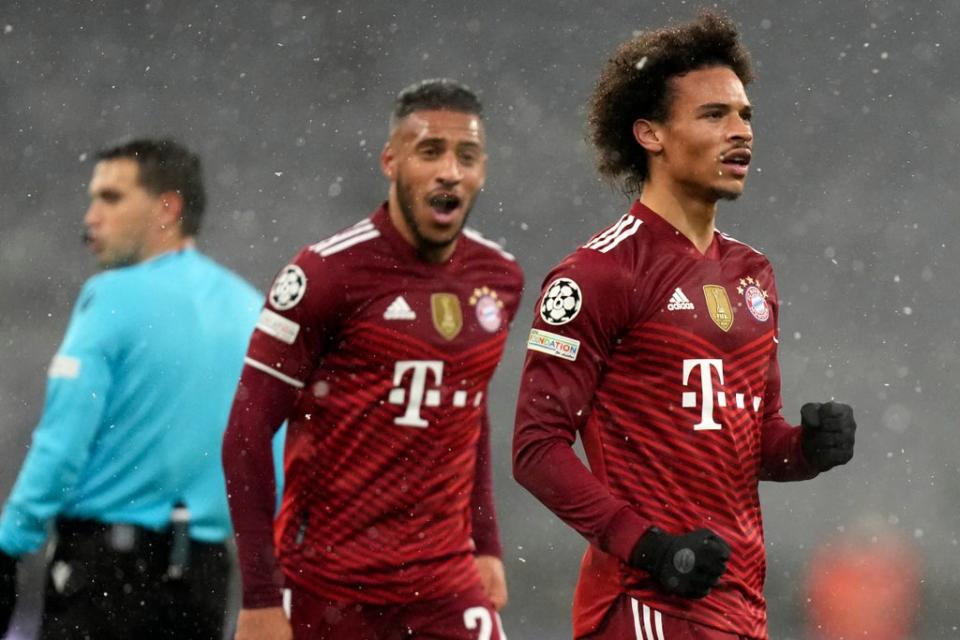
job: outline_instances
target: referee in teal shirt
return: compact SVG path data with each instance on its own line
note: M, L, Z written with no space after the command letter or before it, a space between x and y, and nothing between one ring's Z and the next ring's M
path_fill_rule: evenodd
M62 344L50 365L45 406L23 466L0 517L0 636L7 627L15 599L17 557L41 548L52 524L57 542L47 577L41 638L222 638L229 563L225 543L231 532L220 454L221 441L248 342L262 304L262 296L240 277L198 252L193 245L205 204L199 157L173 141L140 139L100 151L89 189L91 203L84 219L86 242L104 272L90 279L80 293Z

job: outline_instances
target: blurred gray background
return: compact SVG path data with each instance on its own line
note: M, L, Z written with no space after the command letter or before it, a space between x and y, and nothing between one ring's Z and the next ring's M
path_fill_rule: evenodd
M211 207L200 237L201 248L265 289L278 268L305 243L316 241L369 213L386 193L376 165L394 93L414 80L442 75L461 79L479 91L487 107L489 177L470 223L517 255L528 276L528 287L521 315L491 392L497 496L512 600L503 618L511 640L569 637L569 606L584 542L512 482L509 455L513 411L525 336L540 283L548 267L626 209L629 200L598 179L584 137L584 105L607 54L634 31L693 16L697 3L640 1L326 2L23 2L5 0L0 8L0 287L0 498L8 494L42 407L46 367L60 341L75 295L95 266L79 240L93 150L127 134L172 134L198 150L205 160ZM804 579L813 547L863 524L902 536L920 551L924 576L918 639L958 636L960 482L956 417L960 408L957 230L960 111L960 9L954 1L770 2L747 0L717 3L737 21L756 61L758 81L747 89L756 107L754 163L745 197L720 209L720 229L765 251L776 268L783 302L781 351L785 414L797 422L801 403L835 397L855 405L860 431L853 463L808 483L762 486L769 562L767 589L773 638L804 638Z

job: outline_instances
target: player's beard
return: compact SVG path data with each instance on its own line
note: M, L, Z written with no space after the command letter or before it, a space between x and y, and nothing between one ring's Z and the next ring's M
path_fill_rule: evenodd
M742 192L737 192L720 189L714 189L713 194L716 200L734 201L739 198L742 194Z
M422 253L427 253L444 249L456 241L459 237L472 210L476 197L466 203L464 214L456 231L449 239L441 240L436 240L425 236L416 219L414 210L415 202L412 186L406 183L402 174L398 172L396 183L398 204L402 215L415 240L417 250Z

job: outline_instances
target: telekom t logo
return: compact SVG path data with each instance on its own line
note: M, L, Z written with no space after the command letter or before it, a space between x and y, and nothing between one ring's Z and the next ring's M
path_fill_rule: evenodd
M434 407L440 406L440 392L438 388L426 389L428 374L431 374L433 385L439 387L441 383L444 363L440 361L424 361L413 360L396 362L393 378L394 388L389 392L388 400L391 404L400 405L406 405L406 412L401 416L394 419L394 423L401 426L424 428L430 424L420 414L421 406ZM411 371L409 388L401 387L406 374Z
M456 408L464 408L468 406L479 407L484 395L484 391L470 391L461 388L453 391L445 400L441 396L441 387L444 365L443 361L435 360L396 361L393 377L393 388L389 391L388 403L407 407L404 414L394 419L394 425L422 428L429 427L429 421L423 418L420 411L424 407L439 407L442 400Z
M714 418L714 406L726 407L728 397L724 391L714 391L713 380L713 374L715 370L720 385L724 385L723 361L719 359L685 359L683 363L683 386L691 386L690 381L691 373L698 368L700 373L701 404L701 420L693 426L695 430L717 430L723 428ZM687 408L694 408L698 406L696 391L684 391L682 397L682 407ZM745 409L744 393L736 393L734 397L736 408ZM754 412L758 412L762 399L755 395L752 399L752 407Z

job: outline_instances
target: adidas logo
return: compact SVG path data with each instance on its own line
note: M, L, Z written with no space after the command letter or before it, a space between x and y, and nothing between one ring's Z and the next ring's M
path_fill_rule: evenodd
M382 317L387 320L416 320L416 314L402 296L398 296L388 307Z
M686 296L679 287L676 288L669 301L667 307L668 311L689 310L694 310L694 305Z

